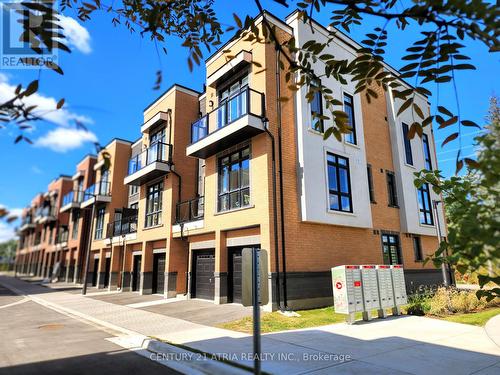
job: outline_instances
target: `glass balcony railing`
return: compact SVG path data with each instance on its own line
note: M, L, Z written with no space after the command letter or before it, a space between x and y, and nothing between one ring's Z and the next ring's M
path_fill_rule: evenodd
M83 194L83 201L85 201L95 196L99 195L103 196L107 196L111 195L110 185L110 181L101 181L97 183L90 186L86 189L85 190Z
M204 217L204 196L177 203L176 208L176 222L177 224L189 222L199 220Z
M251 114L258 117L264 117L265 99L265 94L246 87L226 99L222 100L221 104L215 109L196 121L191 126L191 144L195 143L209 135L209 134L234 122L247 114Z
M162 142L155 142L142 152L129 160L128 169L128 176L155 162L159 162L168 163L172 160L172 145Z
M63 195L63 200L62 205L65 206L72 203L81 203L83 200L84 192L82 191L71 191L64 196Z

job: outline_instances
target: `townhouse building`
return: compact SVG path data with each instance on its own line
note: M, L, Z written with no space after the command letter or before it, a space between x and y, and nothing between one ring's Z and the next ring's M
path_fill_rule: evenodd
M235 36L206 60L206 76L203 93L175 84L144 110L141 136L135 143L115 139L98 155L94 165L82 169L95 171L95 177L85 176L83 184L90 192L84 193L78 210L94 208L93 231L81 222L77 242L69 242L65 265L82 264L82 241L91 240L91 260L87 282L95 287L133 291L211 300L217 303L240 303L242 296L242 249L248 247L263 248L268 254L269 310L281 307L301 308L330 305L332 301L331 268L343 264L400 264L404 266L408 290L423 284L442 283L442 271L422 261L438 247L438 231L445 237L446 225L440 198L426 185L417 190L413 184L413 173L422 169L437 169L437 162L432 126L425 127L423 137L406 138L413 115L409 110L397 115L402 102L389 92L373 86L379 96L368 103L363 93L356 93L352 81L344 84L324 76L321 81L340 99L352 130L339 141L333 137L324 140L324 131L333 124L329 120L317 121L314 114L328 111L319 94L308 100L306 86L297 92L290 90L283 70L278 69L284 59L272 44L259 43ZM274 28L280 43L293 37L300 46L310 40L325 41L331 36L320 23L303 24L295 11L283 21L268 13L258 15L254 24L262 31L264 16ZM349 61L355 57L360 45L339 31L324 52ZM36 241L37 226L31 225L27 210L24 242ZM416 99L422 110L429 112L427 98L417 94ZM31 252L20 241L19 260ZM323 67L318 61L311 67L321 74ZM387 65L386 70L397 76L397 71ZM72 216L77 206L68 208ZM82 187L75 182L75 192Z

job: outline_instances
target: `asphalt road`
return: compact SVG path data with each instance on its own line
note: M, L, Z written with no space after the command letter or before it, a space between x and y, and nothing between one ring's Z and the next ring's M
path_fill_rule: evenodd
M0 287L0 374L93 374L138 374L143 373L152 374L178 374L175 371L132 352L124 349L105 339L113 336L111 332L106 332L97 327L59 313L19 296L15 296L7 289Z

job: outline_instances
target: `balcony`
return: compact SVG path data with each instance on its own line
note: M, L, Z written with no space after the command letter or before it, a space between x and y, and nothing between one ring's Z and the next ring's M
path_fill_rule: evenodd
M27 230L35 228L35 224L31 216L26 216L22 221L20 226L19 229L20 232L27 231Z
M128 169L128 174L124 180L124 184L131 185L141 185L151 180L166 174L171 170L172 152L172 145L161 142L156 142L139 154L129 160Z
M41 224L45 224L56 220L56 211L54 206L47 205L36 210L35 221Z
M186 155L204 159L243 141L247 140L265 131L263 119L265 115L265 95L247 87L243 89L226 100L218 107L192 124L191 129L191 143L187 148Z
M80 207L85 208L90 206L95 203L107 203L111 202L111 191L110 186L111 188L110 182L106 181L102 181L88 187L83 194L83 200Z
M108 224L107 229L106 237L111 238L121 236L125 236L129 234L136 233L137 231L137 222L138 216L134 214L133 216L125 217L120 220L115 221Z
M78 208L80 208L80 205L83 200L84 195L84 191L71 191L63 197L62 205L60 209L60 213L65 212L71 209Z
M185 223L195 221L202 220L204 216L204 196L177 203L176 208L176 224Z

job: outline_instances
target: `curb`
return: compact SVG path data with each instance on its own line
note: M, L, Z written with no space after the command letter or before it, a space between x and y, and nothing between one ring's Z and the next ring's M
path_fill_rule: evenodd
M182 373L197 374L219 374L223 375L240 374L249 374L249 372L235 366L203 356L199 352L187 350L149 337L128 329L100 320L79 312L44 300L38 297L26 293L13 286L0 282L1 285L15 293L31 300L43 306L73 318L114 331L115 337L108 340L118 345L132 351L152 361L160 364ZM125 336L116 335L117 332ZM156 360L152 359L156 354Z

